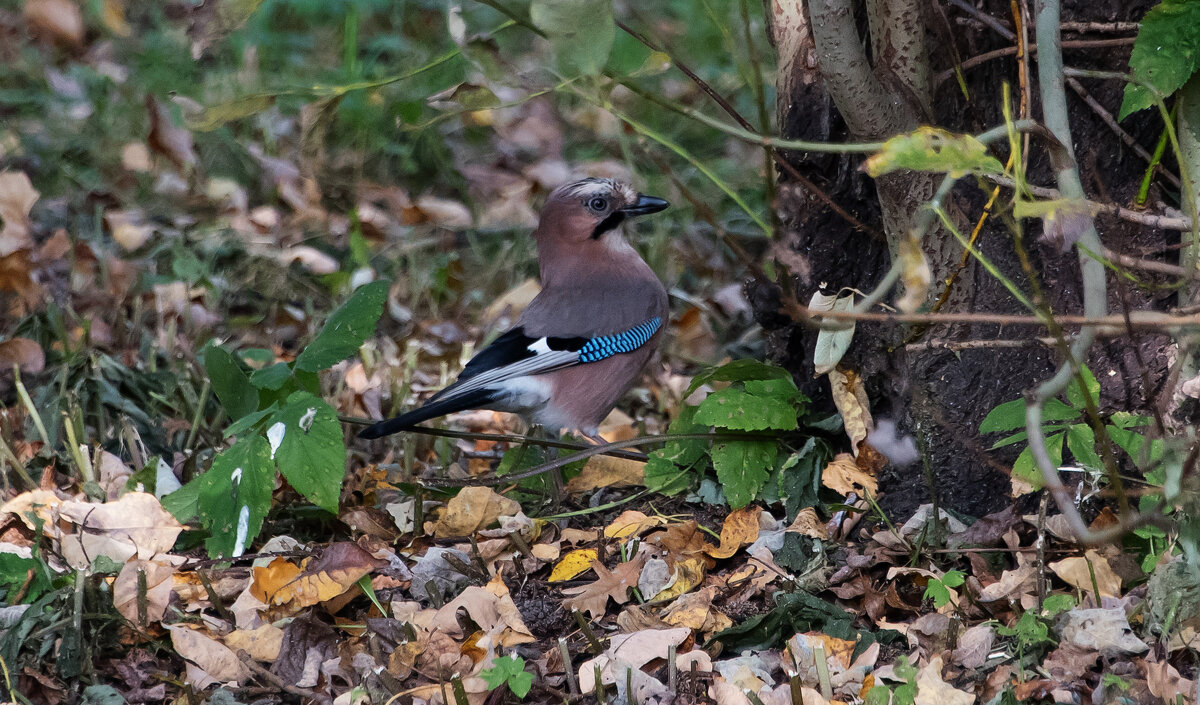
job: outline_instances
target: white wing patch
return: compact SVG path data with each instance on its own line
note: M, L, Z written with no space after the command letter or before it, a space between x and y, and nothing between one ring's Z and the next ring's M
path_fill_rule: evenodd
M527 349L537 355L549 354L551 350L549 347L547 338L543 337L528 346Z

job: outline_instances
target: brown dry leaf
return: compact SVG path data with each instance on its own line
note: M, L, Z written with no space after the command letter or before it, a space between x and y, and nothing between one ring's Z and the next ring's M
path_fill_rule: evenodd
M1002 599L1019 601L1036 591L1036 568L1031 564L1025 564L1011 570L1003 571L1000 580L984 587L979 596L980 602L990 602Z
M292 608L297 609L334 599L353 587L358 580L384 564L353 542L336 542L324 550L319 558L306 565L303 571L272 594L268 604L278 605L289 604Z
M752 505L732 512L727 516L722 527L720 545L716 547L710 546L704 549L706 554L714 558L722 559L731 557L743 546L753 543L757 539L759 532L759 516L762 510Z
M597 560L598 554L596 549L577 549L569 552L556 564L547 580L549 582L560 582L572 579L590 568L592 563Z
M829 540L828 527L819 517L813 508L807 507L798 512L795 519L786 531L800 534L821 540Z
M718 586L707 586L693 593L684 594L674 601L661 615L664 622L673 626L686 626L698 632L705 637L732 626L732 620L722 612L713 607L712 603L719 591Z
M870 411L869 402L861 377L852 370L834 369L828 373L833 399L838 410L843 419L845 431L850 440L853 451L857 455L860 443L867 438L874 426Z
M146 560L169 551L184 528L171 514L163 509L155 495L141 492L129 492L116 501L103 504L74 501L63 502L59 509L60 517L74 524L78 534L66 526L60 544L63 557L75 569L85 569L101 554L121 564L133 557Z
M176 567L148 561L135 560L125 563L112 586L114 606L120 614L134 624L143 629L162 619L169 602L174 582L173 577L177 571ZM145 598L144 607L139 608L139 574L145 574Z
M301 574L301 568L295 564L282 557L277 557L265 566L254 566L253 571L254 578L248 592L259 601L265 604L275 604L274 599L275 595L282 590Z
M284 630L271 624L265 624L257 628L248 630L243 629L235 630L224 637L224 644L235 652L242 650L246 651L254 660L265 662L274 662L278 657L284 635Z
M1166 662L1156 663L1148 661L1144 661L1146 683L1150 693L1166 702L1177 702L1181 694L1185 699L1195 695L1196 681L1184 678L1171 664Z
M520 510L520 504L514 500L499 495L489 487L465 487L447 503L445 510L433 527L433 535L439 538L467 536L494 523L501 516L515 516Z
M180 171L189 172L196 166L198 159L194 149L192 133L185 128L176 126L172 121L169 110L152 95L146 94L145 103L149 115L150 129L146 142L152 150L164 156L176 166Z
M39 530L39 521L44 529L48 531L56 524L54 516L62 501L54 492L43 489L39 489L25 492L10 500L0 507L0 518L5 518L7 514L15 515L31 530Z
M469 586L460 595L437 611L430 626L434 633L442 633L455 638L463 637L463 630L457 614L460 609L465 610L475 624L487 632L494 645L507 648L515 645L537 641L525 624L500 574L497 574L485 587Z
M915 700L915 705L972 705L975 700L975 695L957 689L945 682L942 678L943 662L939 654L931 658L928 664L919 671L917 677L917 694Z
M914 313L925 303L932 277L931 268L922 246L921 239L915 235L916 231L912 229L908 236L900 239L897 250L902 270L901 280L905 288L904 292L895 302L896 307L905 313Z
M18 250L32 248L33 242L30 233L29 213L40 195L24 172L6 171L0 173L0 250L0 257L7 256Z
M1068 584L1088 594L1093 592L1092 570L1095 576L1095 587L1102 597L1119 597L1121 593L1121 579L1113 571L1106 559L1093 549L1088 549L1083 556L1071 557L1048 564L1052 571Z
M628 590L637 586L641 571L647 558L647 553L640 553L631 560L620 564L612 571L597 561L592 561L592 568L600 578L595 582L584 586L564 589L563 593L571 598L564 601L564 607L569 610L577 609L595 618L604 616L607 605L607 599L612 598L619 606L629 602Z
M590 458L580 473L568 481L565 489L571 494L578 494L606 487L625 487L642 486L644 482L644 472L645 462L629 459L598 455Z
M14 292L17 296L19 305L13 307L12 313L19 314L34 310L43 303L42 288L34 279L32 275L35 269L30 260L30 254L28 250L19 250L6 256L0 254L0 292L7 291Z
M582 693L590 693L595 687L595 673L600 670L602 683L613 684L618 677L626 677L626 671L632 667L634 674L641 673L640 668L657 659L667 659L671 646L679 647L687 643L692 635L690 629L681 627L672 629L647 629L628 634L613 635L604 653L583 663L579 669L579 683Z
M982 667L987 660L991 651L995 636L993 625L984 623L970 627L960 636L953 652L953 660L961 667L968 670L974 670Z
M78 4L69 0L26 0L24 7L24 17L33 32L56 43L73 48L83 47L85 31L82 15Z
M181 625L166 625L166 629L170 632L174 651L189 662L188 680L198 688L203 688L213 683L241 682L248 678L250 673L231 649L197 630ZM199 670L194 672L193 666Z
M36 374L44 368L45 358L42 348L38 343L29 339L19 337L0 342L0 375L11 372L13 365L17 365L23 374Z
M840 453L826 467L822 473L822 484L827 487L843 495L848 495L853 492L861 497L864 493L864 489L873 495L877 494L877 481L875 477L859 468L853 456L847 453Z
M627 510L612 521L604 530L605 537L623 539L638 535L652 528L666 524L666 519L658 516L650 517L640 511L632 510Z

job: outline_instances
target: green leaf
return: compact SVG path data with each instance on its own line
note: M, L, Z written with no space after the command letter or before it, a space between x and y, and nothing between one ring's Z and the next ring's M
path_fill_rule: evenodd
M1013 474L1038 489L1044 486L1044 477L1036 466L1030 448L1026 447L1018 457L1013 466ZM1056 467L1061 466L1064 434L1059 432L1045 438L1046 447L1052 461Z
M1048 422L1059 421L1067 421L1074 420L1080 417L1080 412L1076 409L1057 399L1048 399L1043 407L1042 420L1043 424Z
M345 471L346 451L341 427L334 409L321 399L307 392L296 392L290 396L285 406L272 418L266 434L271 446L271 455L283 475L294 488L315 504L333 513L337 512L341 484Z
M794 430L797 425L797 409L789 402L773 396L757 396L746 391L731 387L709 394L699 406L695 416L696 421L705 425L729 429L750 431L767 430Z
M995 442L991 447L992 450L1017 443L1027 441L1028 432L1023 430L1015 434L1010 435Z
M197 514L200 524L211 533L205 544L211 556L240 556L261 530L262 522L270 508L275 476L268 443L262 436L253 435L240 438L236 444L216 456L209 470L166 498L171 500L176 494L196 492L197 496Z
M237 420L257 410L259 402L258 392L250 383L250 378L231 354L223 348L216 346L210 346L204 350L204 364L214 392L232 419Z
M0 586L4 591L2 598L6 605L16 604L16 595L25 587L21 602L28 603L35 601L52 588L46 571L38 560L33 558L25 558L13 553L0 553Z
M952 570L946 572L940 579L941 582L948 587L958 587L964 584L965 580L965 573L957 570Z
M747 505L755 499L769 477L777 451L775 443L771 441L731 441L714 444L712 451L713 464L731 508L738 509Z
M388 293L389 281L375 281L358 288L347 302L332 314L319 334L304 350L295 361L295 369L311 372L315 372L326 369L355 353L362 344L374 331Z
M607 62L615 37L612 0L533 0L530 6L530 15L534 24L545 33L553 47L559 72L566 77L598 74Z
M1052 616L1069 610L1075 607L1076 602L1073 596L1066 594L1054 594L1046 597L1043 603L1043 612Z
M1067 395L1069 404L1082 414L1086 409L1086 398L1090 397L1094 403L1098 403L1099 398L1100 386L1093 374L1086 366L1080 370L1086 386L1086 397L1077 380L1073 378L1068 386Z
M689 473L688 469L694 465L704 456L709 444L708 440L674 440L668 442L661 448L651 453L644 470L644 480L646 487L652 491L670 495L676 494L689 488L697 478L695 473ZM697 433L706 432L708 427L695 423L696 406L683 406L668 428L668 433L675 434Z
M1105 466L1102 460L1095 450L1096 443L1093 429L1085 423L1071 425L1066 432L1066 440L1067 446L1075 460L1083 466L1095 470L1103 470Z
M932 599L934 607L939 609L950 602L950 594L946 586L940 581L936 579L930 579L923 596L926 599Z
M790 376L761 380L745 380L744 385L745 391L755 396L776 398L791 403L803 398Z
M1164 0L1160 4L1150 10L1143 19L1130 58L1130 68L1135 77L1153 86L1165 99L1182 87L1200 66L1200 5L1196 0ZM1118 116L1119 121L1133 113L1154 105L1153 95L1146 87L1130 82L1125 88L1124 98Z
M494 660L492 667L482 670L480 676L490 689L494 689L506 683L511 691L519 698L524 698L528 693L531 687L533 678L531 674L525 671L525 662L520 656L508 655Z
M279 390L292 376L292 369L288 363L278 362L267 367L256 370L249 376L249 383L258 389Z
M739 359L718 367L712 368L695 376L688 388L684 396L690 396L695 390L708 383L721 381L730 382L744 382L752 380L791 379L790 373L780 367L752 359Z
M1110 438L1129 455L1134 462L1139 465L1148 465L1156 463L1163 458L1165 447L1161 439L1149 440L1141 434L1126 428L1120 428L1111 424L1106 426ZM1145 448L1148 441L1150 443L1149 448Z
M989 433L1001 431L1010 431L1025 426L1026 401L1022 399L1017 399L999 405L992 409L980 424L979 429L980 433Z
M987 147L973 136L953 133L937 128L922 126L912 132L894 137L886 141L880 151L867 159L864 166L868 174L874 178L899 170L908 170L934 172L947 172L953 176L960 177L970 172L985 173L1002 173L1004 169L1002 163L988 153Z
M252 428L265 418L274 413L279 407L278 403L273 403L266 408L244 416L237 420L226 428L223 435L227 438L235 435L239 435Z
M821 485L821 471L834 455L832 448L827 441L811 436L802 448L783 462L777 474L778 495L783 500L787 518L791 522L802 508L818 505Z

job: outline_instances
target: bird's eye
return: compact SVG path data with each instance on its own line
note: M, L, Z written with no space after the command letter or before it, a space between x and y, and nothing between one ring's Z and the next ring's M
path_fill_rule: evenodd
M606 199L602 197L594 197L589 200L587 205L591 210L600 212L607 209L608 203Z

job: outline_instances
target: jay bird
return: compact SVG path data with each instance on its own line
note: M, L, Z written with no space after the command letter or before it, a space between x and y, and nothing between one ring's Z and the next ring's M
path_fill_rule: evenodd
M426 420L469 409L486 409L517 413L529 424L552 429L574 429L594 442L603 443L597 428L632 384L660 342L668 316L668 296L663 284L623 236L621 225L628 218L663 211L669 202L639 193L626 184L610 179L588 178L559 187L549 195L535 232L542 289L511 328L470 360L455 381L431 397L423 406L366 428L358 437L373 439L402 431Z

